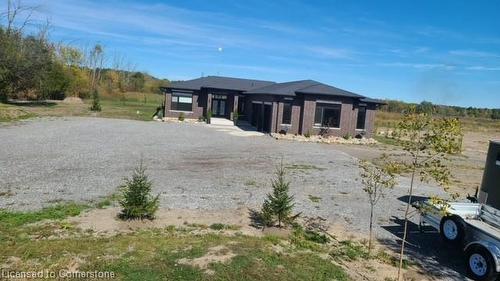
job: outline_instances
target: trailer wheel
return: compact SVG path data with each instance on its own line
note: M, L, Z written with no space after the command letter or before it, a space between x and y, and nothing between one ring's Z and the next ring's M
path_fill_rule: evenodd
M440 223L440 234L443 240L448 243L454 245L461 246L465 237L465 224L462 218L456 215L451 215L443 217Z
M474 280L483 281L493 281L498 277L498 273L496 272L494 260L488 250L481 246L473 246L466 251L467 265L467 272L468 276Z

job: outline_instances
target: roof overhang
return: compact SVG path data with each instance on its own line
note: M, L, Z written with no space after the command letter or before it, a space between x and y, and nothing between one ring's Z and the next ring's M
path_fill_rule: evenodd
M380 105L384 105L388 104L384 101L370 98L368 98L365 97L360 99L361 102L375 104Z
M177 91L192 92L196 90L194 89L185 88L179 87L160 87L160 90L165 93L166 92Z

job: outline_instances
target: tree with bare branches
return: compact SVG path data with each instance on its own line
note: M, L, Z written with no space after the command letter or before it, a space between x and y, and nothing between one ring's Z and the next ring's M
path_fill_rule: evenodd
M0 13L0 18L3 22L5 18L6 23L6 30L7 34L14 32L22 32L23 30L32 20L33 13L39 9L39 6L31 5L26 5L20 0L15 1L13 0L7 0L7 11Z

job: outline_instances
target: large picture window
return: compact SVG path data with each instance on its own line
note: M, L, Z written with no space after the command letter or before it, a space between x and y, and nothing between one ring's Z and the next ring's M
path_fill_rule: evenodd
M292 106L291 103L287 102L286 101L283 105L283 109L282 124L289 125L291 124Z
M317 103L316 106L315 117L314 122L316 126L329 127L336 128L340 128L341 106L341 104L335 104Z
M193 94L173 92L172 95L171 109L173 110L182 111L192 111L192 95Z
M358 111L357 120L356 129L360 130L364 130L365 129L366 117L366 107L364 106L359 106Z

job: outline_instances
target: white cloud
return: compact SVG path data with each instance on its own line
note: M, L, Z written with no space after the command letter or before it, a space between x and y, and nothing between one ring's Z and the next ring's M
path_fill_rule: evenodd
M434 69L438 68L448 70L452 70L456 68L456 66L452 65L443 64L437 63L409 63L395 62L393 63L379 63L378 65L382 66L391 67L406 67L418 69Z
M493 67L477 66L468 66L470 67L466 67L466 69L470 70L485 71L500 71L500 67Z
M481 51L473 50L453 50L448 52L452 55L476 58L500 58L500 55L495 53Z
M334 59L352 59L354 54L354 52L350 50L341 48L334 48L319 46L313 46L311 47L307 47L306 50L310 52L314 55L320 56L325 58Z

